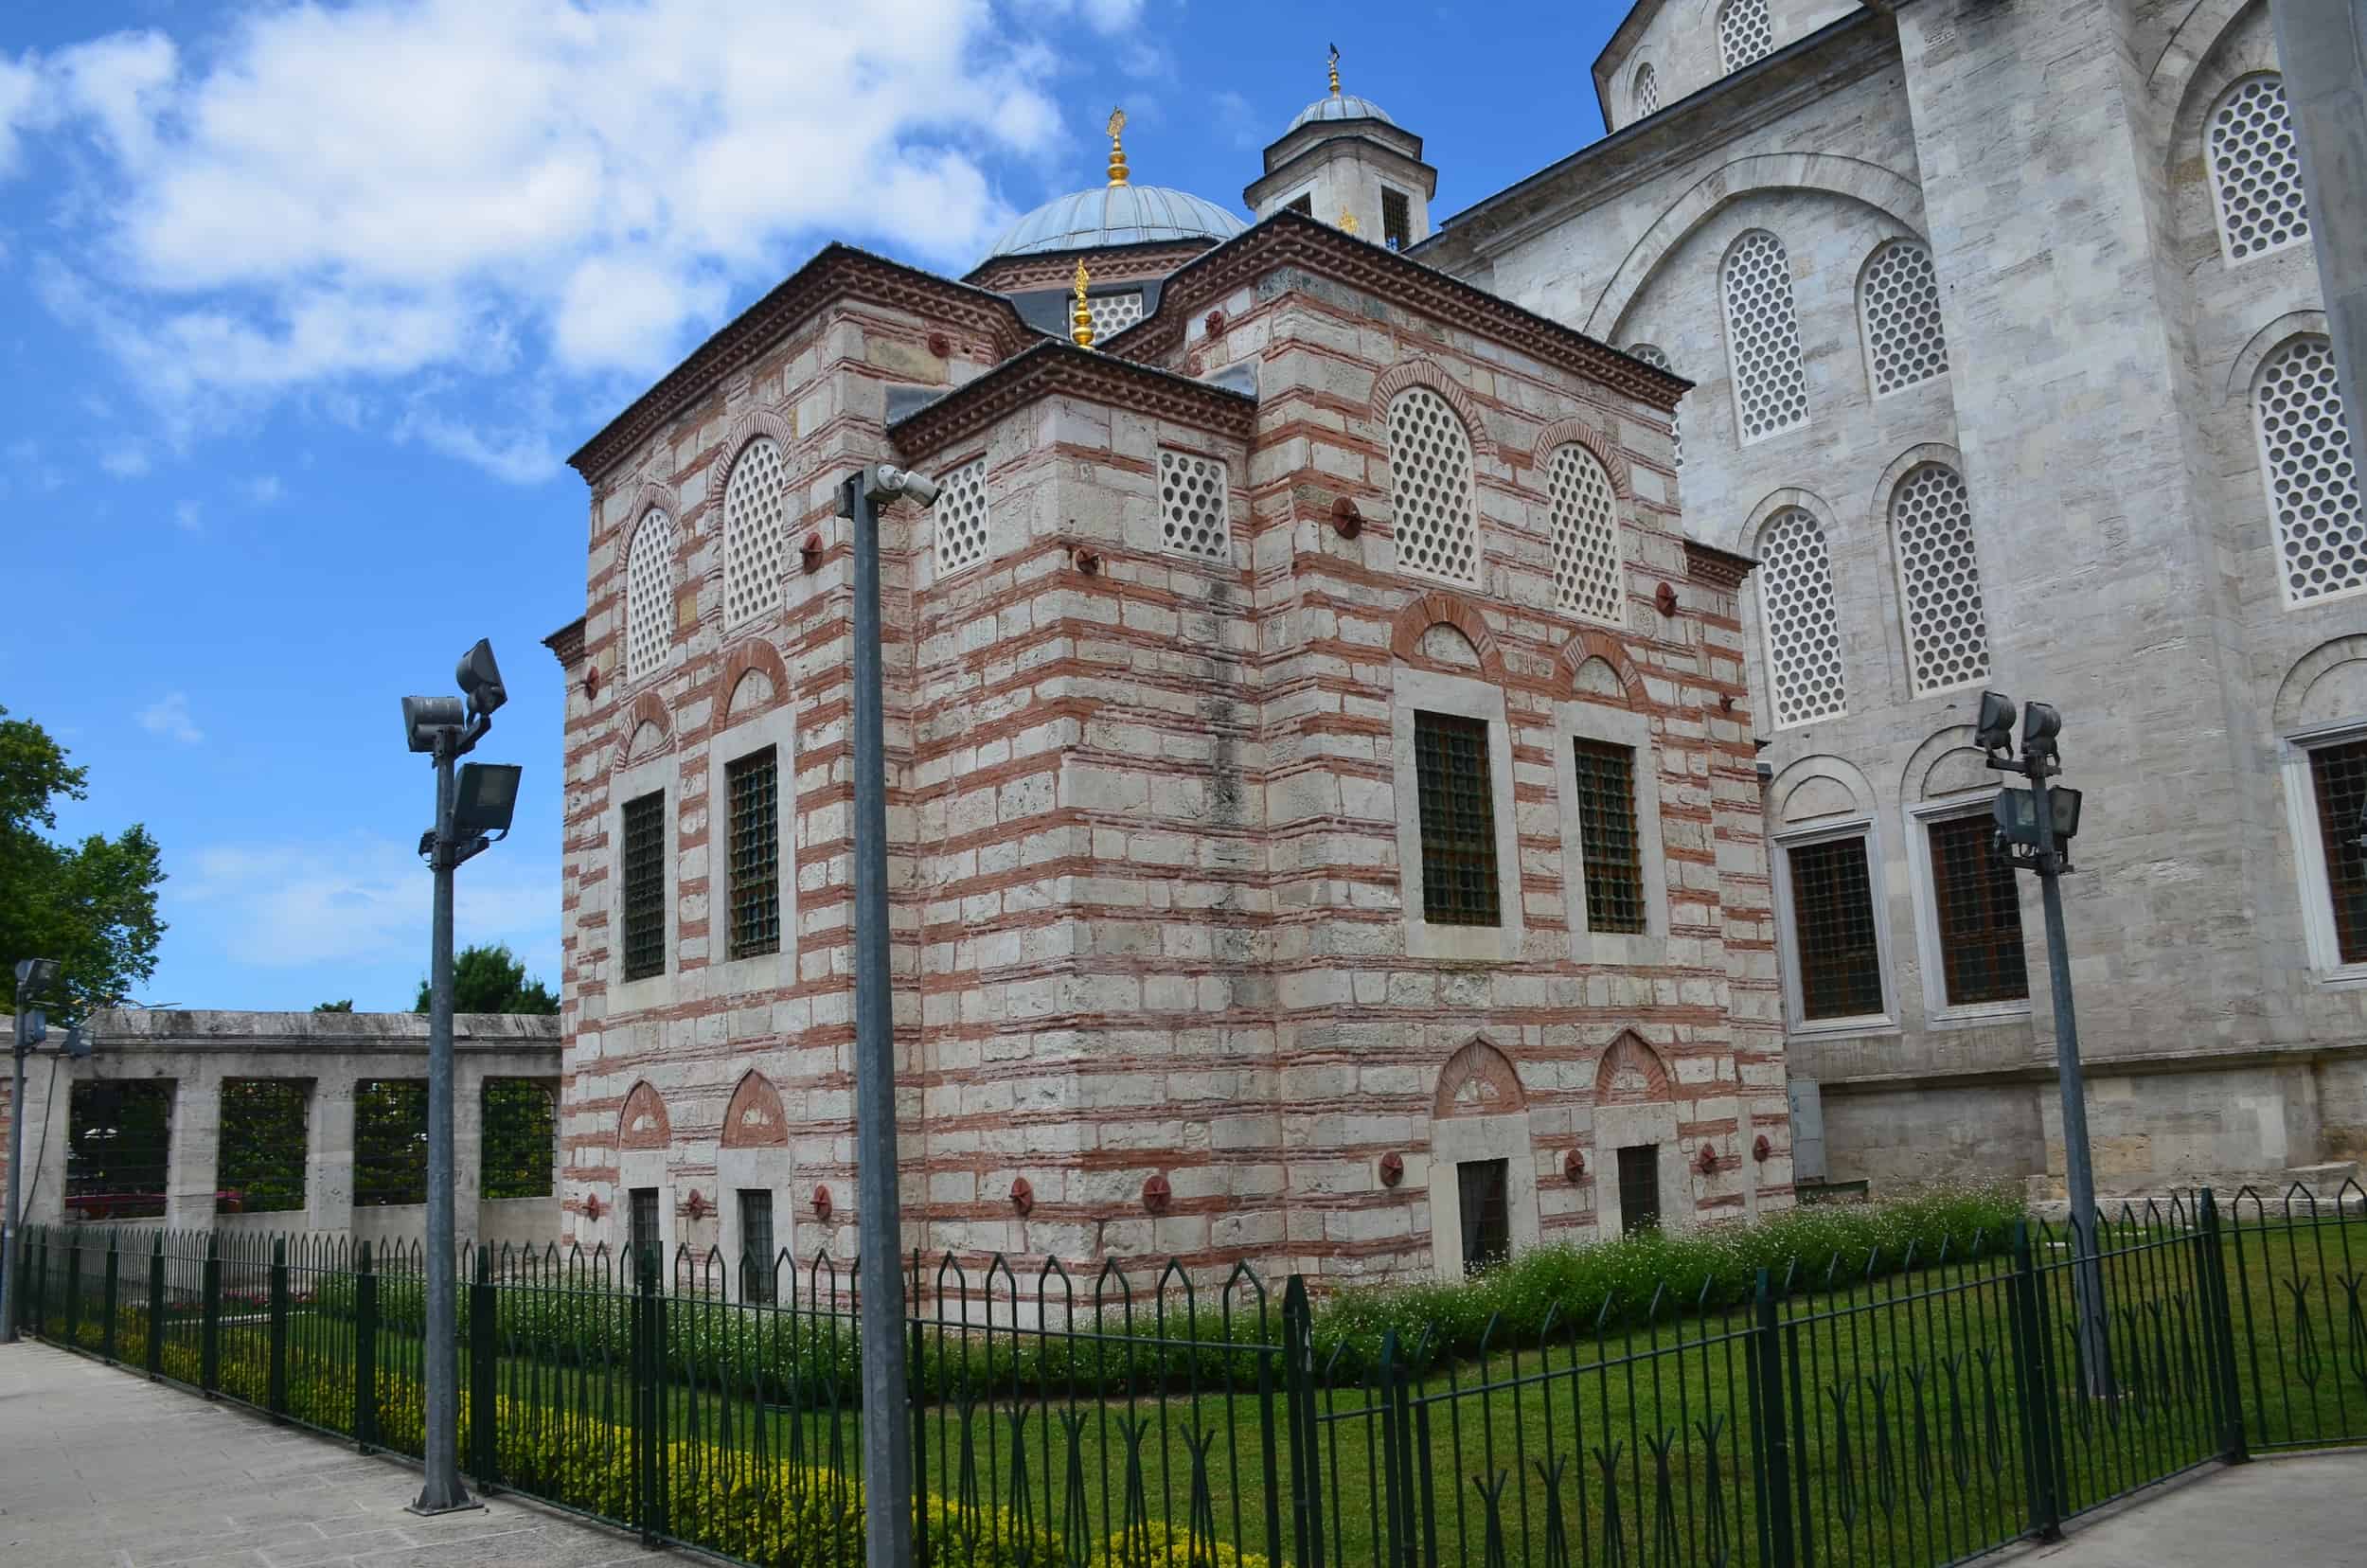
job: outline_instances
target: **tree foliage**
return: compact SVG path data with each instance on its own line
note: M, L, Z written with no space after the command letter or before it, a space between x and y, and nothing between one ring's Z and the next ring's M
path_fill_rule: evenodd
M317 1003L311 1010L316 1014L330 1013L351 1014L354 1010L354 1004L351 998Z
M21 958L37 956L60 959L62 978L48 1000L69 1014L116 1003L153 973L156 949L165 927L157 914L156 887L165 878L158 846L139 824L113 836L91 834L78 844L53 841L56 800L85 798L87 770L68 764L65 751L38 723L9 718L0 707L0 980L13 1002L13 965Z
M525 966L506 944L472 945L456 953L454 963L454 1013L497 1013L556 1015L560 1010L559 999L539 980L528 979ZM420 980L414 1012L429 1011L431 980Z

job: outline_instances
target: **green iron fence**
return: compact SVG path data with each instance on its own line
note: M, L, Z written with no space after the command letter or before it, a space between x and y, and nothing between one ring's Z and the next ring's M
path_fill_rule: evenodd
M1950 1242L1933 1254L1760 1274L1754 1300L1734 1311L1664 1286L1638 1311L1612 1300L1580 1322L1549 1309L1533 1333L1481 1332L1476 1356L1446 1356L1441 1333L1322 1343L1303 1279L1275 1295L1245 1266L1211 1283L1172 1263L1157 1272L910 1261L908 1334L919 1560L1011 1568L1640 1567L1943 1568L2203 1464L2261 1450L2367 1440L2367 1195L2353 1187L2323 1205L2297 1191L2278 1203L2246 1191L2225 1217L2210 1194L2098 1219L2098 1256L2075 1262L2065 1231L2038 1223ZM859 1274L822 1256L739 1268L684 1254L636 1272L604 1253L475 1249L467 1255L460 1349L463 1465L476 1480L767 1568L862 1560ZM417 1456L423 1434L422 1253L337 1241L79 1225L27 1232L26 1325L44 1338L373 1448Z

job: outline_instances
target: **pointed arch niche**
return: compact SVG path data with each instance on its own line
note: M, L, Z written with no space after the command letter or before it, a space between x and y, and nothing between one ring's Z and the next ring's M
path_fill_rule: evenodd
M753 1069L741 1076L726 1109L721 1130L716 1176L720 1229L716 1243L729 1265L733 1291L740 1300L776 1301L789 1283L789 1266L779 1261L784 1253L794 1256L794 1207L789 1117L780 1093L765 1073ZM752 1249L766 1251L767 1256L751 1256ZM757 1238L770 1235L769 1248ZM761 1203L765 1213L751 1213Z
M1649 1147L1655 1150L1661 1225L1665 1231L1691 1229L1697 1220L1692 1173L1679 1136L1679 1114L1668 1071L1661 1053L1631 1029L1617 1035L1604 1050L1596 1067L1590 1168L1594 1178L1597 1236L1607 1239L1626 1233L1626 1220L1619 1167L1621 1149Z
M605 1220L609 1241L621 1258L631 1238L632 1191L640 1188L656 1189L660 1246L669 1258L678 1236L667 1167L672 1137L669 1115L662 1096L646 1080L638 1080L627 1094L620 1108L617 1128L617 1183L609 1215Z
M1452 1054L1443 1065L1434 1091L1429 1132L1430 1149L1428 1190L1434 1271L1443 1279L1460 1279L1465 1274L1462 1191L1465 1167L1504 1161L1508 1239L1514 1254L1537 1245L1539 1238L1537 1160L1528 1114L1528 1098L1512 1060L1492 1042L1476 1036Z

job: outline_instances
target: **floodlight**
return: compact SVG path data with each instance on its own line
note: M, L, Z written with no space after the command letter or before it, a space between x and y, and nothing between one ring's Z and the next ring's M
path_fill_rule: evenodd
M2056 752L2056 738L2061 727L2060 715L2053 705L2042 702L2030 703L2022 715L2022 739L2025 751L2039 756L2053 757Z
M465 725L467 717L462 701L458 698L412 696L401 699L408 749L414 752L433 752L436 746L437 733L442 730L459 730Z
M933 506L937 497L938 488L935 482L917 472L886 465L877 467L871 488L872 499L877 502L899 498L908 499L924 508Z
M506 703L507 693L489 639L480 639L463 655L457 667L456 681L466 698L468 709L472 715L489 716Z
M59 960L41 958L20 959L15 966L15 974L20 993L30 995L44 991L55 979L59 967Z
M2051 788L2049 793L2051 813L2056 837L2059 844L2075 837L2079 828L2083 792L2076 789L2057 785Z
M1993 691L1984 691L1977 726L1977 742L1983 750L1993 754L2010 747L2012 730L2017 715L2016 705L2008 696Z
M42 1008L34 1007L24 1010L24 1028L22 1043L28 1046L42 1043L46 1040L47 1029L45 1012Z
M1992 817L2000 837L2008 842L2038 846L2041 840L2037 827L2034 793L2028 790L2002 789L1993 801ZM2055 841L2059 845L2074 838L2079 829L2083 792L2056 785L2049 791L2049 805Z
M93 1041L81 1024L75 1024L67 1028L62 1046L62 1053L66 1059L76 1060L86 1060L92 1056Z
M464 839L507 832L511 823L523 771L519 765L472 763L461 767L454 812L453 831L456 838Z

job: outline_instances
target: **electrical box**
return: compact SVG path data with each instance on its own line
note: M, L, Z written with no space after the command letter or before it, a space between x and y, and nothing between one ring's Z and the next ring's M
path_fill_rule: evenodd
M1789 1077L1787 1088L1791 1122L1791 1147L1794 1183L1800 1185L1826 1181L1825 1145L1822 1118L1820 1087L1816 1080Z

